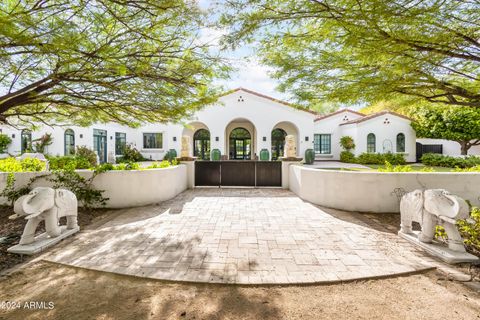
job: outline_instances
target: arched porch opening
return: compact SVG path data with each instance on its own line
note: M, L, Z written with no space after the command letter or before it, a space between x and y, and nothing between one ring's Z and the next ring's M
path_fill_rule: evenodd
M277 160L284 155L284 152L285 138L287 135L286 131L280 128L277 128L272 130L271 135L271 159L272 161Z
M226 126L225 133L225 149L229 160L255 160L257 155L256 146L256 130L254 124L246 119L240 118L232 121Z
M210 160L210 151L211 153L210 144L210 132L206 129L201 128L203 129L199 129L194 133L193 138L193 153L194 157L197 157L197 159L204 160Z
M292 135L295 137L296 151L296 155L299 156L298 151L300 148L299 144L300 142L299 131L296 125L291 122L287 121L283 121L276 124L272 129L271 146L271 150L272 160L279 160L277 159L284 156L285 137L288 135Z
M211 143L210 130L203 122L195 121L186 124L182 132L182 136L186 136L189 137L190 144L189 151L189 156L196 157L200 160L209 160L211 151L210 147Z

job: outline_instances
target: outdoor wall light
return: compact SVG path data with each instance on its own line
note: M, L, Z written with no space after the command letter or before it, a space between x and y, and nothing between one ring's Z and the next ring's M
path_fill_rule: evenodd
M263 137L263 141L267 141L267 139L264 135Z
M174 135L173 140L175 143L177 140L177 139Z
M309 141L309 137L307 135L305 138L306 143L307 142Z
M113 140L113 136L110 136L110 140Z
M80 134L79 137L82 138L83 138L83 134Z
M215 141L219 141L219 137L217 137L219 136L215 137Z
M12 134L12 138L15 138L15 134Z

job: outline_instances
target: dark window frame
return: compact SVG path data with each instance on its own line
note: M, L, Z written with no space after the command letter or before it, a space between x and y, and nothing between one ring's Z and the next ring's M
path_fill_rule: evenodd
M66 129L64 133L64 155L66 156L70 156L75 155L75 146L76 148L75 141L75 133L73 129ZM71 137L71 141L72 143L68 145L67 142L67 137Z
M143 135L143 149L152 149L159 150L163 149L163 133L161 132L144 132ZM153 144L153 146L150 145ZM151 138L146 138L149 137Z
M124 155L124 150L126 146L126 133L122 132L115 132L115 155ZM121 146L120 144L121 142Z
M317 154L329 155L332 154L331 147L331 134L314 134L314 153Z
M399 153L405 153L406 147L406 137L404 133L398 133L396 137L396 152Z
M376 151L376 135L373 133L369 133L367 136L367 153L375 153Z

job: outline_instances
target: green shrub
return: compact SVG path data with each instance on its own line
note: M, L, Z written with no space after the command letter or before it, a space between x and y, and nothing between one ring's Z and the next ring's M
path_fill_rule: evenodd
M464 158L462 157L453 157L440 154L428 153L421 156L421 162L426 165L433 166L437 166L455 168L468 168L478 166L480 166L480 157L472 156L468 156Z
M4 134L0 134L0 153L6 153L6 150L8 146L12 141L10 137L8 135Z
M477 255L480 255L480 208L476 207L472 207L470 215L471 222L464 220L458 220L457 225L461 234L464 239L464 242L467 247L467 249Z
M135 162L124 162L126 163L121 163L113 167L113 170L139 170L141 169L139 164Z
M385 154L377 153L362 153L361 155L357 157L356 162L360 164L378 164L383 165L386 161L394 165L402 165L406 163L405 159L403 154L383 153Z
M84 169L88 169L92 167L90 162L85 158L81 156L48 156L50 170L67 170Z
M115 170L115 166L113 164L109 163L103 163L103 164L96 166L94 170L99 173L102 173L108 171Z
M129 162L133 162L144 161L145 159L142 155L133 145L129 144L124 148L122 157L117 158L117 163Z
M340 154L340 161L342 162L351 163L355 163L356 161L355 155L352 152L348 151L342 151Z
M168 160L164 160L160 162L155 162L151 164L151 165L147 167L147 169L164 168L166 168L170 166L171 164Z
M90 166L88 167L95 167L97 164L97 157L96 153L92 150L85 146L80 146L76 148L75 155L76 157L80 157L85 159L89 162Z
M46 170L46 164L44 161L34 158L26 158L22 160L18 160L15 158L12 157L0 160L0 172L37 172Z
M349 151L355 148L355 144L353 138L349 136L342 136L340 140L340 145L345 151Z

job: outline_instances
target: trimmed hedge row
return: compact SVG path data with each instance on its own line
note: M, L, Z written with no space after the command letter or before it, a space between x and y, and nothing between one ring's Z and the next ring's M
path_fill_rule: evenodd
M440 154L428 153L421 156L421 161L424 165L433 166L447 167L454 168L469 168L477 166L480 166L480 157L472 156L468 156L464 158L462 157L453 157Z
M356 157L355 158L354 154L348 151L343 151L340 155L340 161L348 163L369 164L374 164L383 165L387 162L393 165L402 165L406 163L405 158L403 154L381 153L363 153Z

